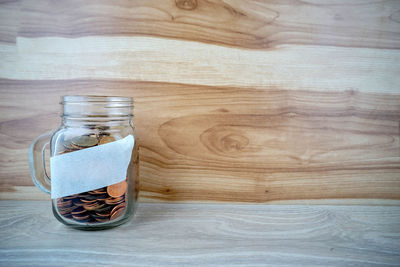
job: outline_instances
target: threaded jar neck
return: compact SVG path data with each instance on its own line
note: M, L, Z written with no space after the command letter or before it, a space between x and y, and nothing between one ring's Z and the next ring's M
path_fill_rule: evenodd
M64 124L75 124L81 122L93 122L101 124L116 122L114 123L130 122L133 116L133 111L134 103L132 97L110 96L82 95L69 95L61 97L62 112L62 116Z

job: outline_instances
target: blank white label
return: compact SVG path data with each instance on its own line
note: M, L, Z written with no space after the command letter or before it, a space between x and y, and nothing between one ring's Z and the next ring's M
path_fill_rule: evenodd
M135 140L131 134L123 139L105 144L64 154L50 157L51 179L51 198L58 198L89 191L104 187L113 184L120 182L126 179L127 171Z

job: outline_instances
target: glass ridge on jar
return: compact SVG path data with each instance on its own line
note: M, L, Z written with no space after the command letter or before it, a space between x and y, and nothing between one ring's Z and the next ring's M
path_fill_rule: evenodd
M54 132L46 133L36 139L31 146L30 155L31 174L35 184L46 193L50 193L52 183L46 173L43 157L44 146L50 142L50 156L53 157L101 145L122 139L130 135L134 137L134 144L130 161L128 166L126 179L118 183L80 193L58 198L52 199L52 207L54 215L59 221L67 225L78 229L89 230L105 229L117 226L125 222L131 218L136 208L138 193L138 167L139 162L138 145L135 128L133 124L133 98L125 97L95 96L64 96L61 101L62 109L62 122L59 128Z

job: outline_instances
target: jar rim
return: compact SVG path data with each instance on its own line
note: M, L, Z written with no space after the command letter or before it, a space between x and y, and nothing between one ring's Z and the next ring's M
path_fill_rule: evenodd
M91 95L66 95L61 97L61 101L60 104L69 103L95 102L112 103L117 103L132 104L133 106L134 101L132 97L120 96L111 96Z

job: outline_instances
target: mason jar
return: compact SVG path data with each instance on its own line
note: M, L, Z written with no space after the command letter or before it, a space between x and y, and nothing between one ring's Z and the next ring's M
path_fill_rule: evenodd
M60 103L62 107L61 124L57 130L43 134L33 141L29 151L30 168L33 181L42 191L51 194L53 214L61 222L74 228L85 230L94 230L110 228L123 224L133 216L136 206L139 188L138 184L139 164L138 144L133 119L133 99L128 97L94 96L63 96ZM50 143L50 174L46 171L45 160L45 146Z

